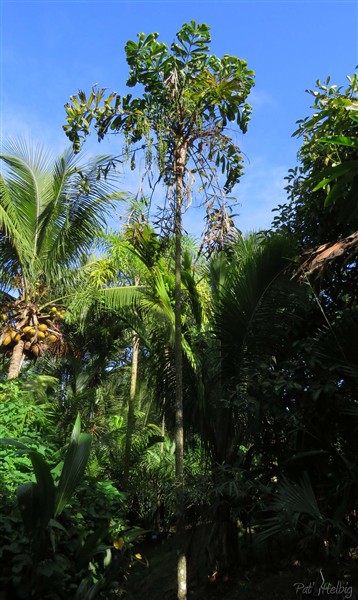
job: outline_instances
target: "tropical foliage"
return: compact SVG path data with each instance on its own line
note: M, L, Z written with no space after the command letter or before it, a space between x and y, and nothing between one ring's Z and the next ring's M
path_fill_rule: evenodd
M288 174L287 203L278 208L271 230L242 236L235 226L225 195L213 190L221 167L223 188L230 191L242 172L241 155L225 127L230 123L245 132L250 110L246 102L253 76L242 59L210 56L208 25L185 24L170 48L158 41L158 34L142 35L126 46L130 85L143 84L143 97L108 95L95 89L87 99L83 91L68 104L66 130L77 150L93 123L101 139L110 130L120 134L131 162L145 146L147 168L157 168L174 211L174 221L164 223L150 209L150 199L116 192L112 157L102 157L83 164L69 151L52 163L43 152L14 142L0 156L4 169L0 182L1 328L0 436L1 588L4 599L23 598L141 598L228 597L259 597L244 591L269 572L282 581L287 574L325 593L316 581L341 589L354 598L357 575L358 521L357 421L358 341L357 300L357 76L353 75L346 90L317 81L312 116L298 122L297 136L303 137L298 166ZM181 229L182 210L193 191L206 198L207 228L202 244L188 237ZM167 560L178 549L186 554L188 574L164 589ZM125 218L118 230L106 228L106 215L118 197L125 203ZM178 384L181 393L183 454L178 455ZM201 191L189 186L195 174L201 181ZM282 597L297 597L293 586L282 591ZM178 485L182 512L178 521Z
M13 143L0 154L0 159L5 166L0 182L0 214L1 236L0 240L1 274L1 317L2 321L0 342L2 350L11 355L8 377L17 377L25 357L34 359L48 351L58 351L63 345L61 324L67 301L69 280L74 280L74 269L80 267L99 230L105 223L104 219L114 197L108 181L97 176L106 158L95 159L83 169L72 152L68 151L55 162L40 148L32 148L23 142Z

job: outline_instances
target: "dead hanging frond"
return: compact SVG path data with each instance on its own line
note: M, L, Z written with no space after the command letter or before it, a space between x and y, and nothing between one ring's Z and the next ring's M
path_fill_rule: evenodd
M164 206L159 206L153 221L154 227L160 231L160 234L168 237L174 234L174 221L173 216L175 213L175 185L174 184L167 184L165 196ZM184 211L187 211L190 207L192 203L192 190L195 183L195 179L194 175L190 169L186 169L182 199L182 203Z
M304 252L302 256L303 261L293 273L293 277L298 277L301 279L310 276L318 277L322 275L330 263L340 257L344 258L344 265L349 264L356 256L358 252L358 232L355 232L347 237L334 243L330 242L321 245L317 247Z
M170 73L163 83L165 88L166 88L170 91L170 95L173 100L177 97L178 93L179 85L178 72L176 68L173 68Z
M192 203L192 190L194 186L195 182L195 177L193 173L190 169L186 169L185 187L184 192L183 203L184 211L187 211L190 207Z
M172 220L172 209L169 205L166 197L163 205L158 207L152 219L153 225L156 231L164 238L169 238L173 235L174 231Z
M218 198L218 194L213 194L211 198L207 203L206 207L205 228L199 250L199 255L203 253L206 257L210 257L214 252L218 252L224 250L225 246L235 241L241 234L234 222L235 215L232 211L232 207L227 205L224 197Z

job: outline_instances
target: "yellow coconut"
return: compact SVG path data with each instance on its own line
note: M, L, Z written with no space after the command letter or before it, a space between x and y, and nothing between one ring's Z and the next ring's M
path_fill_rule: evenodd
M39 324L38 326L38 330L42 332L45 332L48 328L49 327L45 324Z
M33 329L29 326L25 326L25 328L24 326L22 330L25 334L29 332L31 331L29 330Z
M50 334L49 336L48 334L47 341L53 343L58 341L58 336L54 335L55 334Z
M7 346L8 345L11 343L12 339L11 335L9 334L7 334L3 341L3 345Z

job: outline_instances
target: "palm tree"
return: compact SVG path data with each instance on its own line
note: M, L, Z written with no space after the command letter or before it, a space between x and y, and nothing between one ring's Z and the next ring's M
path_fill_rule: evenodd
M270 237L262 239L257 234L239 239L224 251L212 257L208 266L208 275L211 291L211 305L209 309L205 335L201 335L197 349L201 358L201 376L203 388L200 413L192 413L191 418L196 425L209 454L213 476L212 521L207 543L211 564L222 573L237 567L237 553L238 533L236 523L232 517L233 508L242 507L245 496L244 471L250 469L250 463L254 455L256 461L260 459L263 434L267 427L264 402L270 401L262 397L263 382L268 379L275 364L275 356L287 334L286 329L295 317L295 307L299 301L301 290L297 282L291 280L288 272L289 260L292 250L289 240L282 237ZM247 455L243 454L242 447L251 448Z
M171 272L174 250L173 239L160 238L147 221L147 216L138 214L130 217L121 235L112 234L103 238L108 251L105 256L88 264L88 277L86 283L73 298L69 307L71 316L79 322L83 319L92 319L94 315L110 315L126 324L131 338L129 353L131 360L131 378L128 394L128 407L124 463L123 486L128 481L131 461L131 440L134 429L137 380L146 379L161 411L165 413L171 430L174 418L172 403L168 402L173 395L175 388L174 349L175 331L174 294L175 280ZM183 237L184 248L182 278L182 291L184 300L182 341L184 353L184 369L193 376L196 358L191 346L193 335L204 317L197 288L197 278L191 256L195 252L191 238ZM158 369L162 375L156 378ZM129 206L132 213L133 202Z
M202 183L201 190L205 191L208 214L212 213L218 196L216 170L220 165L225 176L224 193L230 192L242 174L242 159L239 147L233 143L227 132L228 121L236 121L242 132L246 131L251 109L246 100L253 84L254 73L248 69L246 61L226 55L221 59L210 54L209 46L211 39L209 25L192 22L183 25L176 35L177 41L169 47L157 41L158 33L138 34L138 42L128 41L125 49L130 70L127 85L132 88L138 84L145 89L141 97L134 98L129 94L121 99L115 92L103 101L104 90L93 89L88 99L82 91L66 105L68 123L63 127L77 151L83 139L90 133L90 125L93 119L100 140L111 130L125 135L126 149L134 165L138 141L146 151L145 164L150 170L155 161L165 185L172 214L172 225L175 241L175 301L174 306L175 324L174 331L176 431L175 435L177 518L177 534L185 531L184 512L185 481L184 476L183 376L181 268L182 258L182 216L186 205L190 199L194 172L198 174ZM178 552L178 600L186 600L186 565L184 548Z
M58 351L63 345L61 325L70 284L73 284L76 273L104 223L113 200L120 195L114 192L109 178L101 177L101 167L108 163L108 157L94 158L84 167L70 150L54 161L42 147L33 147L22 141L8 143L0 156L4 168L0 178L0 297L1 309L0 347L10 358L8 377L13 378L18 376L25 356L35 358L48 350Z

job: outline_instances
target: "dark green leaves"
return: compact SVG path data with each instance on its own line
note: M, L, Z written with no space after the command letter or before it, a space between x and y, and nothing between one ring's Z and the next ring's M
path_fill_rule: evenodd
M36 483L26 483L17 489L18 500L25 527L32 531L39 527L43 529L47 526L51 518L60 514L71 498L84 473L89 457L91 445L91 434L80 433L81 422L78 414L72 433L70 444L66 453L57 490L56 490L49 467L40 454L15 440L9 439L1 439L0 443L13 446L21 453L26 454L30 457L36 478Z
M242 170L242 158L237 149L225 158L227 139L223 131L229 122L236 122L240 129L245 133L252 109L246 101L254 82L254 72L248 69L246 61L230 55L224 55L221 59L210 54L210 27L206 24L199 24L192 21L183 25L169 49L166 44L158 41L158 33L138 34L138 41L128 41L125 47L127 62L130 69L127 83L131 88L138 84L144 86L145 92L140 98L122 97L112 93L106 101L103 95L104 90L93 90L88 99L81 91L77 97L71 97L72 104L66 104L67 124L64 128L77 150L83 139L88 135L93 122L100 140L110 130L124 134L129 158L134 166L133 154L139 147L132 147L139 142L156 150L160 173L166 183L171 184L173 174L172 169L176 144L180 138L187 140L187 159L195 162L198 158L195 150L196 142L203 141L202 147L206 150L195 169L206 174L207 182L213 178L206 162L219 152L218 166L226 177L225 190L230 191L240 177ZM147 153L146 162L151 166L152 151Z
M79 415L78 415L74 426L69 447L66 454L57 491L57 498L55 516L62 512L63 509L70 499L74 491L81 479L84 473L89 457L91 445L91 438L90 434L80 432L81 423Z
M347 80L350 80L346 90L330 84L329 78L323 83L318 81L316 90L309 92L314 99L313 115L299 121L299 128L294 134L303 138L303 143L298 155L300 164L296 171L289 174L287 190L290 202L281 212L286 230L293 231L306 247L312 247L340 237L345 237L357 230L357 224L358 138L358 105L356 100L358 91L357 73Z
M38 526L41 530L46 527L54 511L55 501L55 489L49 466L47 464L40 454L15 440L7 439L1 439L0 443L13 446L22 454L27 454L31 460L36 478L36 483L27 483L18 487L17 493L19 504L25 527L32 532Z

